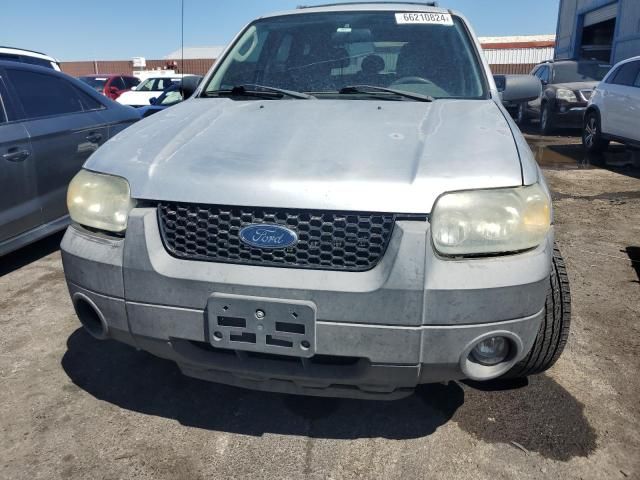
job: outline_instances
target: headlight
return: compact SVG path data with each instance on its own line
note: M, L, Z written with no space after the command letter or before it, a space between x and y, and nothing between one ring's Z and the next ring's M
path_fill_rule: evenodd
M452 256L467 256L505 253L525 250L536 247L544 241L551 224L551 204L547 193L538 183L530 186L500 189L467 191L443 194L436 202L431 217L431 228L433 243L436 249L440 254Z
M136 203L130 198L130 191L129 184L124 178L82 170L72 179L67 194L67 205L72 220L80 225L111 232L120 233L126 230L129 213Z
M577 98L574 92L570 90L561 88L557 90L556 95L556 99L568 102L573 103L577 102Z

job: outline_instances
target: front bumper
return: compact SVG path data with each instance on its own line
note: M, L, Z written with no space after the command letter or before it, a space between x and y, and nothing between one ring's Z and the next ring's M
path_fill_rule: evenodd
M292 393L370 398L398 398L409 394L417 384L466 378L485 379L499 376L528 352L536 336L544 311L553 244L553 233L538 249L518 255L470 260L440 259L431 248L428 222L398 221L385 256L372 271L358 273L302 270L187 261L169 256L161 241L155 208L138 208L131 213L126 239L104 238L70 226L61 245L67 283L74 301L87 300L99 311L104 322L105 335L176 362L186 375L244 387ZM315 312L314 354L309 358L213 348L208 330L207 305L213 295L228 295L240 298L282 300L312 305ZM478 339L498 332L510 338L515 351L506 365L490 371L480 371L467 365L468 352Z
M554 124L559 127L572 128L582 128L583 124L583 118L588 104L584 102L574 103L558 102L555 107L554 114Z

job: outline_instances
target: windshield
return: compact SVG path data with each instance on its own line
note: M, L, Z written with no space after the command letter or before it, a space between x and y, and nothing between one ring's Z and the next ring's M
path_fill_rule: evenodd
M149 78L141 83L136 87L136 91L162 91L168 88L181 80L173 78L165 77L160 78Z
M182 95L180 91L176 89L177 90L171 90L167 91L161 95L157 103L158 105L167 106L172 105L178 103L182 101Z
M140 85L136 86L136 91L153 91L153 87L154 79L148 79L138 84Z
M390 88L437 98L486 98L486 89L481 67L466 29L460 19L446 14L408 14L389 11L370 12L340 12L301 14L262 19L251 24L233 47L206 86L204 93L226 90L242 85L259 85L314 94L335 94L346 86L365 85Z
M589 81L601 81L608 72L611 66L597 63L588 63L572 62L574 63L556 64L554 67L554 83L565 83Z
M79 77L79 81L80 80L87 84L91 87L98 91L102 91L107 81L107 78L103 77Z

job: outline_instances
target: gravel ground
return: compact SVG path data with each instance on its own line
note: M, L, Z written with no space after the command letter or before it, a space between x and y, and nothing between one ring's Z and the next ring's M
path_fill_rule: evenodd
M249 391L183 378L173 364L113 342L97 342L79 328L65 286L58 246L61 236L55 236L0 260L0 479L64 479L301 478L525 478L640 478L640 158L620 149L601 159L585 159L574 138L528 135L555 195L557 241L567 261L573 296L573 325L568 347L558 364L549 372L518 384L454 384L424 386L412 397L391 403L295 397Z

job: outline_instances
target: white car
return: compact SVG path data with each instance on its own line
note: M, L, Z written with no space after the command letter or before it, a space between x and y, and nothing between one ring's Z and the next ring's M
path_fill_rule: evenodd
M0 60L13 61L30 64L53 69L57 71L61 71L59 63L55 58L42 53L22 49L6 47L0 47Z
M590 152L600 152L606 150L610 141L615 141L636 147L640 145L640 55L621 62L615 65L594 91L585 112L582 139L585 149Z
M149 101L151 98L158 97L162 92L175 83L179 83L181 81L181 77L152 77L143 81L133 89L124 93L117 98L117 102L137 108L150 105Z

